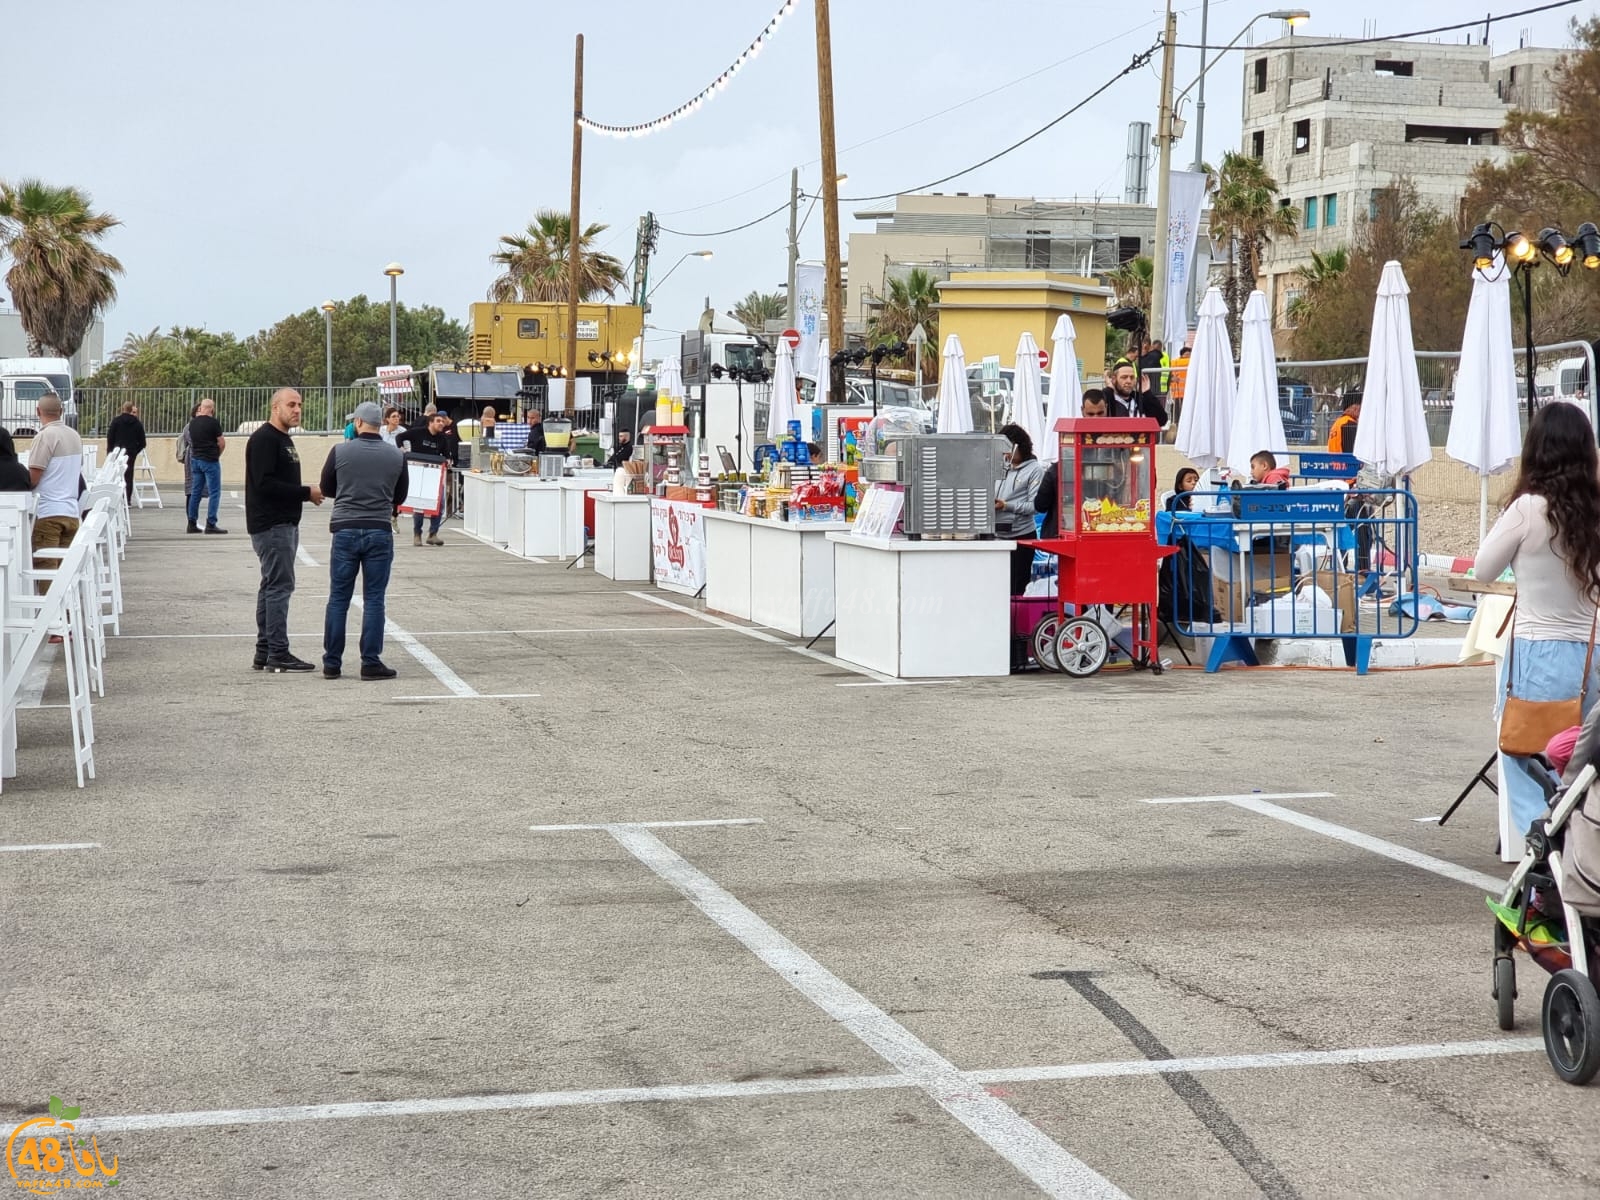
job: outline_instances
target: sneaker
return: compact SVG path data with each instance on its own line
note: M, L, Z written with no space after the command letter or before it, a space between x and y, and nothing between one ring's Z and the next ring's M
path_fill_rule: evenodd
M361 679L365 681L391 679L396 677L398 673L395 669L387 666L380 662L375 665L363 665L361 669Z
M186 532L190 534L200 534L202 531L199 526L194 522L192 521L188 523Z
M419 547L423 544L422 539L422 534L419 532L415 532L413 540L413 545Z
M325 666L322 669L322 674L325 679L335 680L341 678L341 668L337 666Z
M210 535L224 535L229 532L225 529L213 524L205 526L204 533Z
M309 672L315 670L314 665L299 659L291 654L280 658L268 658L264 669L270 673L301 672Z
M428 535L427 544L435 546L443 546L446 542L436 533Z
M265 654L258 653L253 657L251 666L253 670L260 671L265 669L268 660Z

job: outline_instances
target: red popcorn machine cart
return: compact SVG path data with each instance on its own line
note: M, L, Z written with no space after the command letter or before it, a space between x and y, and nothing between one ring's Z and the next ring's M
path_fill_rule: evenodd
M1155 519L1157 422L1148 418L1061 418L1054 427L1059 440L1058 538L1031 543L1059 560L1057 610L1041 619L1033 634L1034 657L1042 666L1078 677L1093 675L1109 658L1114 634L1104 622L1112 610L1132 605L1128 647L1134 667L1163 671L1157 651L1157 605L1159 563L1176 549L1158 544Z

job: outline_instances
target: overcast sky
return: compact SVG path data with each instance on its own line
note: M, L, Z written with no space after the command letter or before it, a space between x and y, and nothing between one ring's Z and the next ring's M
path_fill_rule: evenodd
M60 70L13 72L0 114L0 176L76 184L125 223L107 241L128 270L108 323L108 351L129 332L182 323L247 334L328 298L386 294L385 263L403 262L402 297L462 317L491 281L496 237L523 227L536 207L568 205L573 34L586 34L586 114L615 125L645 121L677 106L711 81L765 25L782 0L621 1L601 6L504 0L281 0L262 6L200 0L22 0L6 6L6 44ZM927 0L915 6L868 0L833 0L832 30L838 142L847 198L908 190L968 165L1036 129L1100 86L1157 38L1163 12L1150 0ZM664 132L642 139L585 138L583 220L609 224L603 247L628 263L640 214L652 208L663 226L695 235L727 229L787 203L790 167L800 166L803 189L818 190L814 8L800 0L771 43L715 102ZM939 189L1048 197L1121 196L1127 122L1155 119L1158 58L1025 148ZM673 332L694 323L707 294L724 311L751 289L774 290L786 272L786 222L782 215L733 236L663 236L651 273L658 280L689 250L713 248L713 260L689 259L653 295L652 322ZM1541 0L1306 0L1313 19L1300 32L1322 36L1404 33L1465 19L1464 8L1510 13ZM1238 144L1242 57L1232 54L1208 76L1207 157ZM1534 44L1567 45L1567 21L1600 12L1600 0L1494 25L1495 48L1514 48L1525 30ZM1222 45L1268 4L1259 0L1211 0L1210 43ZM1179 0L1179 42L1199 42L1200 0ZM802 257L822 257L821 212L812 212L802 235ZM1199 73L1199 51L1178 51L1178 88ZM1279 36L1279 22L1259 20L1255 41ZM1174 161L1193 158L1192 123ZM652 356L677 339L652 330Z

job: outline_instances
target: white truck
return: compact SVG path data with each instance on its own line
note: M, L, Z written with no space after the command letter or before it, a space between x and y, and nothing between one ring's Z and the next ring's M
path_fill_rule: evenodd
M49 390L55 392L63 402L63 418L69 426L77 426L77 414L70 363L64 358L0 358L0 423L16 436L31 437L37 430L36 406L40 397Z

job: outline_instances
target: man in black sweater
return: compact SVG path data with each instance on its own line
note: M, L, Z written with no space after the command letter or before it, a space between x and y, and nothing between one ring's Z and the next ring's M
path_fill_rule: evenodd
M319 485L302 485L300 460L289 431L299 426L303 398L292 388L282 388L272 395L270 420L252 433L247 443L245 458L245 500L247 529L261 565L261 578L256 605L257 638L252 668L276 673L313 671L315 666L290 654L287 625L289 601L295 586L295 565L299 544L298 530L304 501L320 505L324 497Z
M131 399L123 404L120 414L111 421L108 427L106 437L108 455L119 447L127 454L127 464L125 470L125 487L127 498L131 502L133 497L136 460L147 447L146 432L139 417L137 403Z
M427 461L443 460L447 469L453 462L450 437L447 431L449 419L446 415L436 412L427 416L425 424L407 429L396 435L396 444L409 458L414 457ZM445 544L438 534L444 513L442 509L430 518L428 541L430 545L441 546ZM421 511L414 511L414 546L421 546L424 515Z

